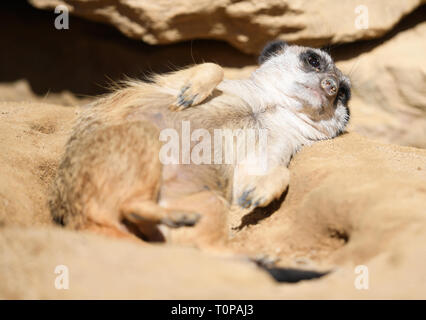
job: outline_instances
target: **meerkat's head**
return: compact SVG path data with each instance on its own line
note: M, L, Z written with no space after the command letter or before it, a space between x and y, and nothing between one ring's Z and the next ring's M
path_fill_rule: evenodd
M329 132L335 131L335 135L341 133L349 120L350 115L348 105L351 94L351 84L349 78L342 73L335 65L329 54L323 50L287 44L282 41L275 41L268 44L263 50L259 58L260 67L255 71L254 76L262 81L266 79L268 87L272 88L271 97L277 105L281 104L298 113L306 115L315 123L328 123L336 128L327 128Z

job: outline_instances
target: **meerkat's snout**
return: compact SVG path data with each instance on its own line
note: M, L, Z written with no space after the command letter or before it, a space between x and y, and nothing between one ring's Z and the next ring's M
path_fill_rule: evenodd
M338 89L338 79L331 75L329 75L321 81L321 86L322 88L329 97L333 97L336 96Z

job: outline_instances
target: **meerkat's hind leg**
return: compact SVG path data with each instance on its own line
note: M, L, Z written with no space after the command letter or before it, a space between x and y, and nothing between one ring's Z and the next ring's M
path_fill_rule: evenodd
M176 111L182 110L202 103L213 91L223 79L224 75L224 71L219 65L212 63L203 63L174 73L163 76L159 76L155 79L155 83L162 87L172 89L176 89L176 100L170 105L169 109Z
M153 237L157 238L157 226L162 224L172 228L176 228L186 226L194 226L200 218L200 214L193 212L187 212L164 208L153 201L148 200L146 201L139 201L136 200L128 202L122 206L121 211L123 218L137 226L140 230L150 241Z

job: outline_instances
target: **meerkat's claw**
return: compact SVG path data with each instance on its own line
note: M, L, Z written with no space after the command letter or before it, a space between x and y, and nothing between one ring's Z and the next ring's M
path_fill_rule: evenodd
M206 92L202 93L197 91L191 84L188 84L181 88L181 89L174 104L170 105L170 110L175 111L181 111L189 107L195 106L195 105L199 104L206 99L208 95L210 95L211 91Z
M182 85L178 89L178 93L176 99L169 107L170 110L175 111L180 111L200 104L204 102L206 98L210 96L219 83L223 80L223 69L218 65L211 63L205 63L178 73L171 78L175 83L179 83Z
M194 226L199 220L201 216L197 213L172 212L174 213L171 213L166 217L161 220L161 223L167 226L172 228L176 228L184 226Z
M191 89L190 91L191 85L185 85L181 90L178 96L176 104L172 106L174 110L179 111L191 106L194 105L195 102L198 95L198 93L192 94Z
M256 188L254 186L253 188L243 191L243 192L239 198L238 199L238 203L240 207L244 208L248 208L252 206L253 201L250 195Z
M253 209L257 207L266 207L271 201L280 197L287 187L289 183L289 170L285 167L280 166L273 169L266 175L256 175L242 174L237 177L235 190L236 189L234 200L239 207L246 209Z
M280 196L284 190L280 189L275 189L280 186L274 186L266 186L264 190L260 188L253 187L248 189L244 189L247 191L243 191L240 197L238 197L238 204L241 208L248 209L253 209L257 207L264 207L271 203L271 201Z
M253 209L257 207L263 207L269 204L273 199L273 197L269 196L262 196L260 192L262 191L260 191L256 192L256 187L251 187L242 190L246 190L238 197L238 204L241 208L248 209Z

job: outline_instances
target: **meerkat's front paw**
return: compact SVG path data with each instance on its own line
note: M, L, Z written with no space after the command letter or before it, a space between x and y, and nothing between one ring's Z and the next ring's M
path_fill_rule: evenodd
M213 91L216 87L223 79L223 69L218 65L211 63L206 63L199 65L180 72L176 73L176 77L181 73L183 78L180 81L184 78L183 84L179 89L175 102L170 105L170 110L179 111L202 103Z
M233 202L239 206L246 209L253 209L257 207L264 207L271 203L271 201L280 197L287 187L289 183L289 170L285 167L277 167L267 174L265 175L244 175L240 177L235 181Z

